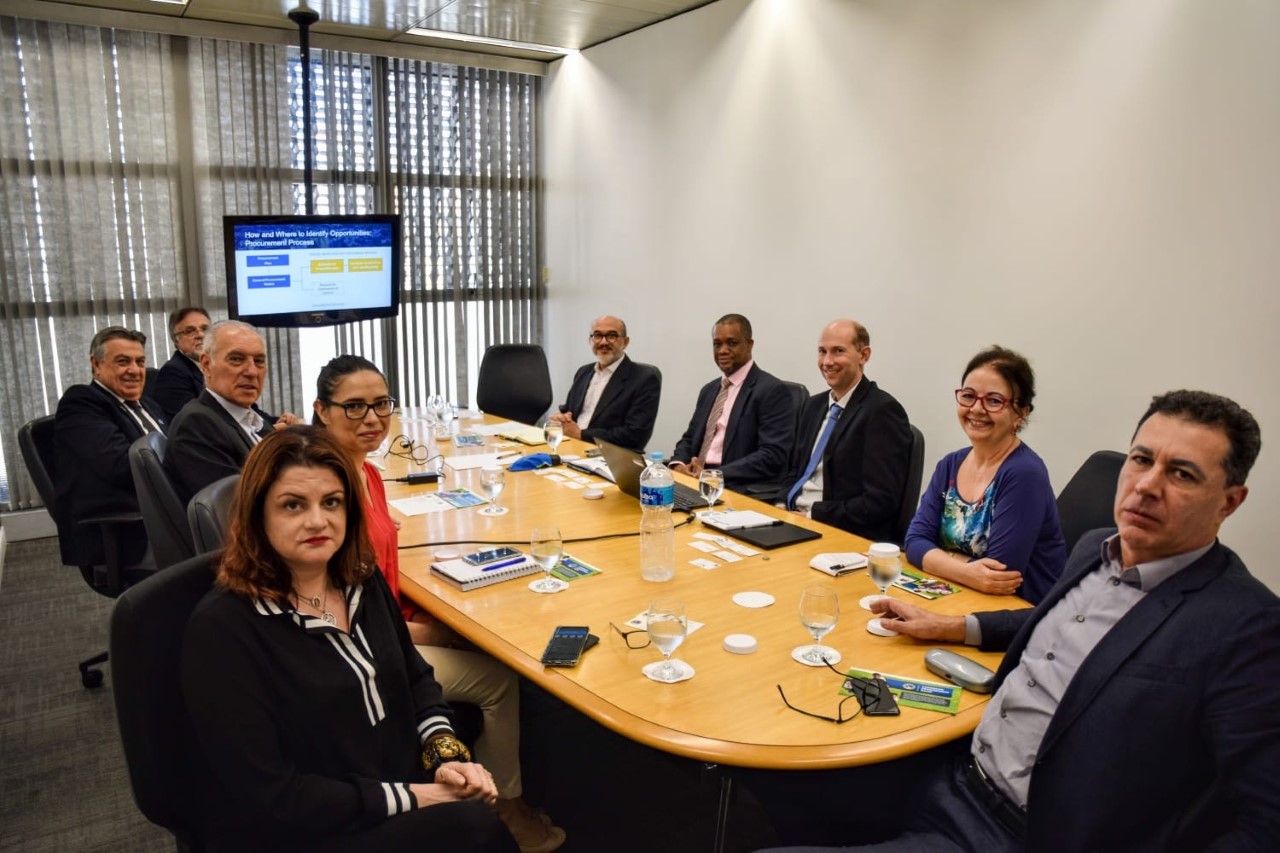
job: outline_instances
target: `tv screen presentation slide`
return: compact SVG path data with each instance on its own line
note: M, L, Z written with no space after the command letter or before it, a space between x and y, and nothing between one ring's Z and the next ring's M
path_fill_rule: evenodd
M239 315L262 315L349 310L384 307L391 303L393 282L393 226L388 222L331 223L287 223L240 224L234 227L235 279Z

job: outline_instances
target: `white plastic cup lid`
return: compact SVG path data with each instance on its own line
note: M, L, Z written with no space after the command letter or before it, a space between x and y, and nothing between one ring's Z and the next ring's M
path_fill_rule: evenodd
M726 651L736 654L750 654L755 652L757 648L757 641L752 635L738 633L728 635L724 638L723 647Z
M868 557L883 557L890 558L900 556L900 549L898 545L891 543L873 543L868 552Z

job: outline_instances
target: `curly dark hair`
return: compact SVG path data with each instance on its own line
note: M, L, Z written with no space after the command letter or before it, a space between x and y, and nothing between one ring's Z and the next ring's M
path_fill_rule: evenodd
M293 588L290 570L269 542L265 526L265 501L268 490L284 470L293 467L325 468L333 472L342 484L345 497L346 535L342 544L330 560L328 568L331 581L340 588L367 580L376 571L358 488L357 473L347 455L325 430L299 424L267 436L248 454L233 500L227 544L221 559L217 579L219 585L250 599L268 598L284 602Z
M998 345L992 345L981 351L972 358L964 369L961 380L962 383L975 370L985 366L991 366L1011 388L1013 398L1012 402L1023 418L1023 423L1019 425L1019 430L1024 426L1034 408L1035 388L1035 375L1028 359L1015 351Z
M1222 430L1228 439L1231 449L1222 462L1228 486L1243 485L1260 452L1261 446L1260 427L1253 415L1231 399L1210 392L1187 390L1175 390L1154 397L1150 405L1138 423L1138 429L1154 414L1164 414Z

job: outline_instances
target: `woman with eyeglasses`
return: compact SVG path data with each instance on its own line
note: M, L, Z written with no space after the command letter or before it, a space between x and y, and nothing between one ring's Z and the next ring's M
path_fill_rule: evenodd
M1034 407L1035 375L1027 359L1012 350L993 345L974 356L965 369L961 388L955 391L958 420L971 445L949 454L938 463L906 535L905 549L909 562L934 575L989 594L1017 594L1031 603L1039 603L1061 573L1067 556L1049 476L1042 459L1019 437Z
M477 759L493 773L498 792L497 810L524 853L551 853L563 844L566 834L543 812L530 808L523 799L519 752L519 685L514 672L481 651L468 649L465 639L399 594L398 525L389 512L381 472L366 459L368 453L377 449L386 437L397 402L391 396L384 376L373 363L359 356L341 355L328 362L318 377L313 423L325 427L363 476L359 478L359 498L368 519L369 535L377 563L399 605L411 638L421 657L431 665L448 701L468 702L481 708L485 728L475 744Z
M436 850L514 852L516 844L492 807L498 792L488 769L467 761L452 730L443 693L409 639L397 602L373 564L362 505L354 498L357 470L329 435L313 427L293 426L264 438L249 454L236 490L227 545L220 558L214 587L194 610L184 634L181 667L183 696L204 761L189 795L201 805L208 849L240 852L288 849L409 851Z

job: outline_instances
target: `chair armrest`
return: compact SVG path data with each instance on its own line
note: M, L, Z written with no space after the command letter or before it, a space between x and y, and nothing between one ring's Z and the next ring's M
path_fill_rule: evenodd
M106 594L115 598L124 590L118 533L119 528L130 525L143 523L141 512L123 512L95 516L78 520L79 525L95 525L99 527L103 540L107 577Z

